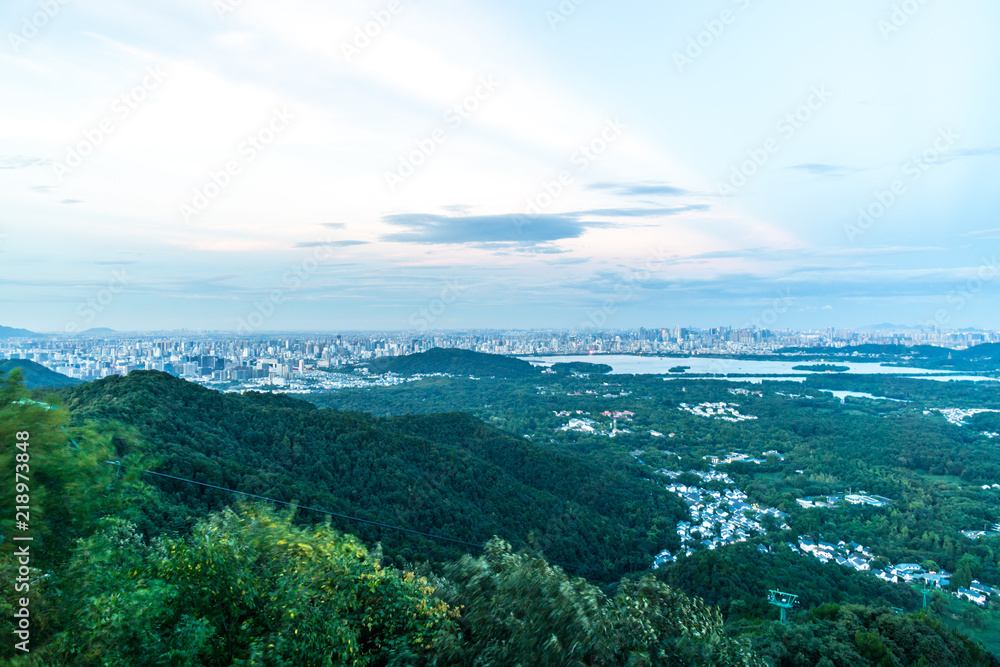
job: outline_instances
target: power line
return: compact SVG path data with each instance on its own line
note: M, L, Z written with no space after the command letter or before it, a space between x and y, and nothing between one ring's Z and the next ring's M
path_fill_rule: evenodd
M140 470L140 472L236 494L316 512L335 517L408 533L459 544L480 549L485 549L484 545L465 541L374 521L333 512L317 508L300 505L263 496L188 479L148 470ZM555 565L581 573L587 569L595 575L601 572L592 566L579 565L553 560L547 560L548 564ZM108 464L118 466L119 470L124 466L118 461L104 461Z
M322 509L299 505L292 503L271 498L188 479L148 470L140 470L140 472L189 483L280 504L291 506L340 518L422 536L451 542L477 548L484 549L484 545L464 541L452 538L392 525L328 511ZM117 461L106 461L106 463L121 467L121 463Z

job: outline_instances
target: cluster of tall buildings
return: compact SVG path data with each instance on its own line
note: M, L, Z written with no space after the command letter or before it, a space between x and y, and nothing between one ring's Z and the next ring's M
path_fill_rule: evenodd
M621 331L589 332L545 330L482 330L420 333L404 332L299 333L244 336L226 332L102 333L93 335L53 335L0 339L0 358L30 359L67 376L88 380L139 370L160 370L190 379L239 382L251 379L277 377L289 379L297 372L335 368L377 357L413 354L437 347L451 347L507 355L676 354L768 354L787 347L842 347L865 344L928 344L959 348L1000 340L1000 332L954 332L851 330L798 331L737 328L686 328L675 326Z

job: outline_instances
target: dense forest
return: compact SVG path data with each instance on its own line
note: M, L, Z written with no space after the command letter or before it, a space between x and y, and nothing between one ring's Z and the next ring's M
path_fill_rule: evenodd
M89 420L115 423L135 437L119 439L117 457L142 456L156 472L252 494L480 544L496 534L521 547L533 542L552 558L570 564L588 576L609 581L647 566L656 552L678 545L673 526L687 514L678 498L649 481L650 475L634 462L616 456L586 456L568 451L553 451L513 437L466 414L455 412L410 418L374 418L364 413L321 410L309 403L280 395L219 393L155 371L110 377L63 393L77 423ZM226 492L159 477L151 480L171 503L152 521L177 530L190 527L191 518L223 507L232 501ZM452 543L400 535L373 525L336 521L334 525L372 542L381 540L389 558L445 560L459 556L461 547Z
M967 371L1000 371L1000 344L989 343L974 346L963 350L953 350L949 348L925 345L909 346L900 345L870 344L845 347L813 348L781 348L777 352L783 354L807 355L812 358L834 358L846 360L876 361L914 367Z
M473 375L483 377L521 378L537 376L540 372L539 368L526 361L511 357L481 353L468 350L433 348L425 352L397 357L384 357L373 359L365 364L372 374L382 374L390 372L400 375L443 373L458 375Z
M1000 391L995 383L944 382L890 375L823 374L795 382L749 382L613 374L596 376L548 375L533 380L497 380L489 384L460 378L429 378L403 386L356 389L304 396L318 405L395 415L453 410L466 411L500 428L556 450L604 456L613 451L623 458L636 451L650 472L658 469L726 472L754 502L789 514L790 534L769 536L770 541L795 541L798 535L865 544L885 563L927 563L954 573L960 569L991 585L1000 587L1000 537L969 540L961 530L981 530L1000 521L1000 490L980 487L1000 483L1000 450L991 434L1000 431L1000 412L980 412L953 424L942 413L945 408L1000 410ZM668 582L720 605L729 618L732 609L762 610L760 568L756 558L735 557L740 548L731 547L676 563ZM837 567L791 561L810 569L801 586L813 588L802 604L884 603L909 608L910 602L903 603L869 580L855 579L863 589L845 597L843 585L816 585L823 579L834 582L847 573ZM803 508L797 499L853 491L888 497L886 507L844 504L831 508ZM680 406L722 402L752 419L730 422L694 415ZM711 591L709 570L726 561L727 581L747 581L747 585ZM705 458L735 451L758 457L763 463L738 462L713 468ZM565 429L571 417L591 420L593 432ZM832 390L865 393L894 400L833 396ZM610 437L615 413L620 415L616 437ZM784 460L764 455L777 450ZM727 485L704 485L719 490ZM954 582L967 583L965 574Z
M21 603L3 595L2 606L6 637L24 632L19 650L10 639L0 648L0 659L10 665L498 665L762 665L745 640L728 637L718 611L650 577L624 580L605 590L554 565L534 551L516 551L501 538L490 538L481 554L466 555L433 572L422 566L394 567L383 558L381 548L334 529L330 521L302 525L294 509L276 512L265 504L235 503L211 513L178 504L170 491L146 483L137 466L141 457L122 448L139 448L140 431L105 419L116 408L106 402L89 417L51 403L58 397L26 396L17 370L0 383L0 466L23 465L32 485L32 560L21 576L13 540L0 540L0 581L10 592L19 576ZM212 405L196 399L203 390L162 374L137 374L136 393L121 392L110 399L128 420L143 421L125 407L152 419L149 404L129 401L151 398L149 382L175 392L186 417ZM0 531L4 537L14 534L14 504L22 502L8 488L0 497L3 508ZM301 410L294 400L252 396L241 399L261 410ZM154 522L157 517L173 517L185 507L193 523L188 530ZM12 612L27 605L31 617L17 625ZM110 467L106 462L117 456L127 465Z
M16 368L20 369L24 385L28 388L57 387L72 386L81 384L81 380L73 378L57 373L34 361L26 360L5 359L0 361L0 373L8 373Z
M914 590L794 553L784 546L802 532L866 542L880 557L920 559L996 582L999 545L990 540L968 541L957 530L997 518L996 494L964 481L998 459L979 429L993 426L992 412L953 425L927 407L998 405L997 390L890 378L853 378L880 395L907 394L909 403L831 397L810 383L766 385L615 375L575 368L532 377L482 381L440 376L402 385L308 396L343 409L326 409L284 394L220 394L158 372L137 372L46 394L28 394L16 372L0 386L0 466L14 470L18 432L31 431L33 555L31 581L32 655L17 656L9 642L1 654L15 665L334 665L824 665L1000 665L982 646L957 632L941 593L925 612ZM759 455L774 448L786 458L721 466L755 501L787 508L792 529L715 550L701 550L649 575L652 554L677 545L676 522L687 517L687 508L659 482L656 468L710 470L704 456L736 450ZM794 501L803 495L842 491L850 483L893 499L889 508L802 509ZM732 423L700 417L678 407L721 399L754 419ZM763 597L773 587L798 592L803 606L783 625ZM2 584L12 591L17 572L11 540L0 541ZM311 511L305 506L469 542L465 545ZM593 434L562 430L570 412L595 418ZM292 503L278 505L142 471L149 471ZM6 489L0 533L12 535L15 497ZM608 438L609 409L620 415L628 431ZM2 615L11 620L14 602L6 595ZM843 375L821 378L849 384Z
M560 374L591 374L600 375L609 373L614 369L606 364L601 364L585 362L558 362L551 365L549 368L553 373Z

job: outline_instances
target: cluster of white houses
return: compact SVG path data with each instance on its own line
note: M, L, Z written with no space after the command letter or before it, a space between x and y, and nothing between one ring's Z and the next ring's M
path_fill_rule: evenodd
M931 588L942 589L950 585L951 574L943 570L929 572L917 563L901 563L880 569L872 568L873 557L868 548L854 542L846 543L842 540L836 544L815 540L800 535L798 545L787 543L788 548L796 552L813 556L825 563L831 562L863 572L868 572L881 579L894 583L917 583ZM985 607L990 596L1000 596L1000 589L992 588L974 580L968 588L960 587L951 594L955 596Z
M803 508L812 508L814 507L825 508L835 507L844 502L850 504L859 505L863 504L881 508L886 506L892 502L891 499L880 496L861 493L840 493L824 496L805 497L795 501Z
M610 431L602 429L596 420L581 415L587 415L591 413L578 410L574 413L582 416L572 418L564 425L557 429L561 431L570 431L615 437L621 434L632 433L627 429L619 429L617 425L618 419L631 422L635 413L630 411L603 411L600 416L612 418L612 427ZM557 417L569 417L574 412L568 411L553 411Z
M1000 410L990 409L970 409L948 408L940 408L932 410L942 414L948 422L957 425L966 425L966 419L981 413L1000 412ZM923 414L930 414L931 410L926 410Z
M713 402L707 402L692 406L685 403L681 403L678 409L688 412L697 416L705 417L734 423L749 420L755 420L758 416L750 415L744 415L735 410L738 405L734 403L730 404L723 402L711 403Z
M780 461L784 461L786 457L775 450L763 452L764 459L752 457L747 453L731 452L724 456L704 456L703 458L708 461L710 465L715 466L741 462L757 464L758 465L766 463L768 458L773 456Z
M820 541L815 541L801 535L797 546L791 543L786 544L793 551L811 555L825 563L832 561L844 566L853 568L858 571L870 571L873 557L867 548L854 542L846 543L842 541L836 544ZM875 571L881 578L882 573Z
M700 487L671 483L665 488L681 497L689 508L691 520L677 523L677 533L682 544L677 555L665 549L655 556L652 566L654 570L674 561L679 554L692 555L697 547L715 549L768 532L760 522L766 514L775 518L779 530L788 530L787 515L774 508L763 508L750 502L744 492L733 488L713 492ZM835 544L799 535L798 544L785 543L794 552L811 555L824 563L833 562L860 572L866 572L892 583L918 583L931 588L942 589L950 585L951 574L943 570L929 572L916 563L901 563L880 569L872 567L874 557L868 548L855 542L840 541ZM862 492L798 499L798 504L804 507L832 507L840 503L859 504L884 507L891 503L891 499ZM1000 590L974 580L969 588L960 587L950 593L956 597L985 607L991 595L1000 599ZM735 486L735 482L728 474L714 469L706 472L690 470L686 473L699 477L703 481ZM740 461L765 462L734 451L725 457L707 457L714 466ZM969 539L1000 533L1000 524L996 524L993 531L961 531ZM685 473L665 469L655 471L673 480ZM762 454L785 459L776 450ZM637 459L643 451L637 450L630 454ZM757 549L766 552L770 549L762 544Z
M739 490L728 488L722 491L710 491L699 487L673 483L665 487L680 496L688 506L692 521L682 521L677 524L677 532L681 542L680 551L676 555L665 549L657 554L652 565L653 570L675 561L679 554L692 555L697 547L715 549L732 543L745 541L755 535L767 533L760 520L766 515L773 516L780 530L788 530L787 515L774 508L763 508L749 502L747 496ZM931 588L942 589L950 586L951 574L943 570L929 572L916 563L901 563L880 568L873 568L874 557L868 548L855 542L840 541L836 544L799 535L798 544L786 543L787 547L794 552L812 556L824 563L832 562L861 572L866 572L891 583L918 583ZM950 594L985 607L991 595L1000 598L1000 590L973 581L969 588L960 587ZM687 473L700 477L705 482L735 483L727 473L715 471L702 472L692 470ZM662 469L657 472L675 481L683 472ZM770 549L762 544L757 549L766 552ZM633 457L642 453L635 451Z
M787 515L774 508L763 508L750 502L745 494L737 489L728 488L722 491L711 491L698 487L679 484L670 484L665 488L681 497L688 506L692 521L679 521L676 529L681 541L681 551L689 555L695 551L695 546L700 544L703 548L715 549L728 544L745 541L756 534L764 534L766 530L761 521L765 515L771 515L781 530L789 528L785 522ZM712 470L707 472L692 471L688 473L699 476L705 482L720 482L731 485L735 482L726 474ZM655 556L652 568L656 569L676 559L667 549ZM662 469L657 472L673 479L681 476L681 472Z

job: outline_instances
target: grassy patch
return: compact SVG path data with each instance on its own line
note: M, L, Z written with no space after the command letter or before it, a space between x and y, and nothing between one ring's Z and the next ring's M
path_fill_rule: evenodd
M980 642L994 655L1000 656L1000 606L994 601L989 603L990 608L985 609L964 600L960 600L950 595L943 595L944 609L939 615L943 623L948 627L967 635L973 639ZM977 613L981 622L971 623L964 617L970 612Z

